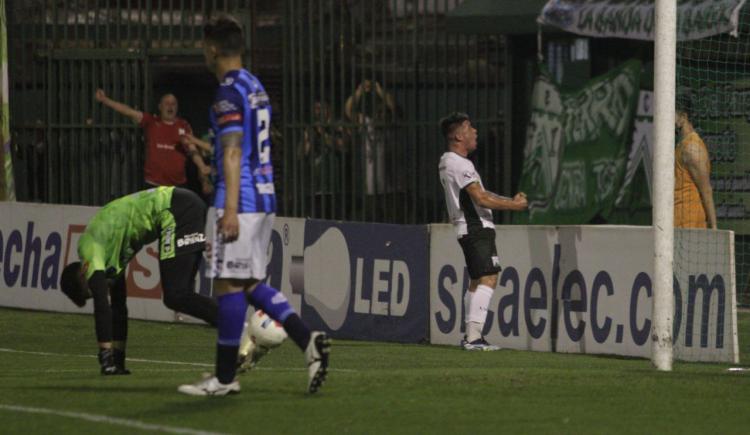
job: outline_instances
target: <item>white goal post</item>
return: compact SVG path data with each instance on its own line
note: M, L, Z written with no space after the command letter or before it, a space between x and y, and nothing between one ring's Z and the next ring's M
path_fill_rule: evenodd
M677 8L675 0L656 0L655 18L654 101L653 201L654 261L654 284L652 340L652 362L658 370L672 371L673 353L672 329L674 312L673 282L674 238L674 142L676 75L676 50Z

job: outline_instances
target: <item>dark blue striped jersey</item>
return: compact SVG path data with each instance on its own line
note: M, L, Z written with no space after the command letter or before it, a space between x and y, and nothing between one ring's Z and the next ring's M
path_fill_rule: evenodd
M238 203L238 213L264 212L269 213L276 213L276 200L273 179L273 169L271 161L271 144L270 135L271 107L269 98L259 80L244 69L229 71L224 77L217 91L210 113L211 126L215 134L214 143L215 162L217 170L214 207L224 209L226 190L223 162L224 151L221 145L221 135L233 132L242 132L242 155L240 171L240 197Z

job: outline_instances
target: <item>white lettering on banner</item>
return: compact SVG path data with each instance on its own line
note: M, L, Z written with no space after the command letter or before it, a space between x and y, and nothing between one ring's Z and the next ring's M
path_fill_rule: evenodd
M363 268L364 258L357 258L356 261L355 296L354 303L354 312L361 313L370 313L371 300L363 298L363 287L362 282Z
M356 258L354 301L353 309L355 313L403 317L406 313L408 308L410 295L410 277L407 263L401 260L373 259L372 268L372 290L371 299L367 299L363 294L364 280L364 258Z
M272 183L257 183L256 186L257 189L260 194L274 194L275 192L274 184Z
M618 170L617 162L611 159L600 159L592 161L592 170L596 178L597 189L595 193L595 200L599 202L603 201L610 196L615 187L616 176L615 176Z
M564 136L564 143L569 144L590 140L597 140L602 131L602 127L606 127L617 135L621 135L628 126L631 118L627 115L629 108L629 96L636 92L637 78L625 72L610 80L605 80L592 87L588 87L581 93L571 94L563 99L563 117L568 119L562 123L565 127Z
M616 37L647 40L654 40L655 9L653 0L593 0L584 2L579 0L549 0L543 9L537 21L541 23L558 27L569 32L596 37ZM699 39L728 32L736 36L738 24L738 12L746 0L692 0L677 3L677 37L679 41Z
M651 196L652 157L653 121L652 115L650 115L651 109L650 101L652 97L652 92L646 91L641 91L640 96L639 109L639 115L636 119L624 179L616 198L615 205L623 207L632 187L632 183L639 169L642 164L645 175L649 194L649 204ZM640 107L644 107L642 112Z
M392 266L391 281L390 315L402 317L406 314L408 308L410 297L410 277L407 264L403 261L398 260L393 262ZM399 289L402 289L401 297L399 299Z
M586 181L585 162L581 161L572 161L570 162L563 162L558 183L558 188L553 200L555 209L564 210L586 207Z
M383 275L388 274L390 267L390 261L386 259L375 259L373 265L372 288L372 293L371 314L386 315L388 314L388 298L383 302L381 295L385 295L387 298L389 280L383 279Z

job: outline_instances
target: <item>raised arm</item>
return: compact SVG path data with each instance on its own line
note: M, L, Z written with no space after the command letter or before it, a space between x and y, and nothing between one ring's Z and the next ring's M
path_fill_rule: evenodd
M123 103L110 99L102 89L97 89L95 93L95 99L106 106L131 119L134 123L139 124L143 117L143 112L137 110Z
M475 204L479 206L496 210L501 210L522 211L528 209L528 204L525 193L521 192L517 193L512 199L507 197L501 196L485 190L482 187L478 182L473 182L465 187L465 189Z
M709 155L705 148L698 143L694 142L689 142L685 147L683 153L683 162L695 183L700 195L702 204L706 214L707 226L712 229L717 229L715 210L712 187L710 183Z

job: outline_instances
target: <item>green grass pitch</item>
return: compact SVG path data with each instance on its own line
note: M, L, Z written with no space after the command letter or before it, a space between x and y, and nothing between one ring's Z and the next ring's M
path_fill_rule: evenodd
M674 372L660 373L652 369L649 361L640 359L514 351L486 352L464 352L455 347L346 341L334 341L328 381L317 395L305 395L306 377L302 355L289 340L263 360L260 369L241 376L242 394L228 397L190 397L177 394L176 385L194 381L213 367L215 331L203 326L131 321L128 355L131 376L105 377L99 375L91 316L0 309L0 433L37 434L97 434L168 433L335 434L537 433L728 434L750 433L750 372L731 373L721 364L676 363ZM750 362L750 313L739 313L742 361Z

